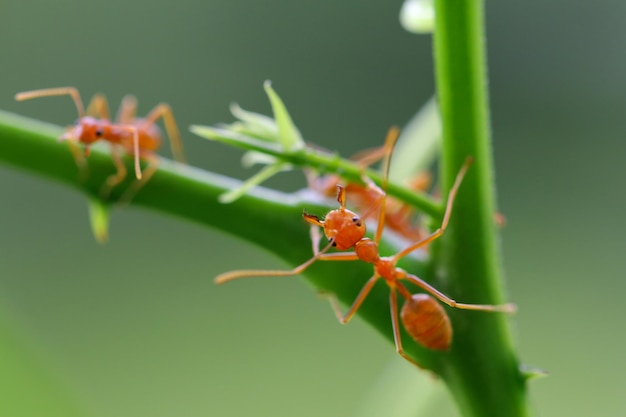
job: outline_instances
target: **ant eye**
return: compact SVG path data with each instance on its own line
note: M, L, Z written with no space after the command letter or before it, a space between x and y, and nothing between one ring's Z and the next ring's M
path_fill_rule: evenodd
M356 225L356 226L360 227L362 224L359 217L353 217L352 219L353 223L357 224Z
M330 238L329 240L331 244L331 246L336 247L336 243L334 238Z
M101 129L97 129L95 133L97 137L98 136L102 136L103 134L103 130Z

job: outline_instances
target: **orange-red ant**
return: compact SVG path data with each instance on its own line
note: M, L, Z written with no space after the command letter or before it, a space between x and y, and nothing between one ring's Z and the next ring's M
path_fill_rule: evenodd
M290 271L255 270L233 271L219 275L216 279L216 283L220 284L236 279L247 277L274 276L289 276L299 274L317 260L328 261L344 261L361 260L374 265L374 274L365 284L347 312L343 315L333 297L332 304L339 321L345 324L349 322L379 279L383 278L390 289L390 304L393 333L397 352L408 361L418 366L420 365L405 353L402 346L398 316L397 291L406 300L400 313L403 326L412 338L427 348L437 350L449 350L452 338L452 331L449 319L445 311L432 296L451 307L462 309L496 312L513 312L516 307L512 304L497 305L467 304L458 303L418 277L395 266L398 261L412 252L425 246L443 234L448 224L457 192L464 176L471 162L469 158L460 170L449 193L442 224L437 230L390 257L381 257L377 248L382 235L385 219L385 193L370 180L364 176L364 181L369 189L376 190L378 197L375 202L362 217L346 208L346 190L339 185L337 199L341 208L330 211L323 221L316 216L304 213L304 219L312 225L322 227L329 242L320 252L319 247L320 234L317 227L311 230L314 254L312 258ZM385 143L385 158L383 164L384 180L383 187L385 189L392 150L398 135L398 130L391 128ZM373 240L365 236L366 228L363 219L380 207L377 230ZM410 281L430 294L418 294L412 295L401 280ZM325 253L332 247L342 251L353 249L352 252Z
M410 241L418 241L426 234L425 229L415 222L415 211L413 207L391 197L387 196L385 215L385 226L400 236ZM354 182L344 185L346 194L350 197L350 202L360 210L364 210L374 205L379 196L379 192L371 187ZM305 174L308 186L312 190L326 197L334 197L337 193L337 188L341 179L339 175L331 174L320 176L311 171L305 170ZM364 170L384 157L385 146L369 149L359 152L350 158L354 162L363 170ZM407 185L411 190L424 192L428 190L432 183L432 176L427 170L418 173L407 181ZM494 216L494 221L497 227L504 227L506 223L506 217L497 211Z
M415 212L413 207L387 196L385 216L385 226L409 241L418 241L425 235L423 228L414 223ZM344 185L346 194L350 197L350 202L361 211L373 206L379 197L379 190L354 182ZM318 176L309 171L305 171L309 188L327 197L335 197L337 193L337 188L340 183L340 177L333 174ZM369 149L360 152L350 158L363 170L375 163L384 157L385 146ZM410 180L409 187L415 191L426 191L430 187L432 178L429 172L425 171L419 173Z
M160 146L162 134L156 123L160 118L164 121L174 158L180 162L184 162L180 135L170 107L164 103L158 105L144 118L136 118L137 102L133 96L128 95L123 98L115 122L111 122L108 104L106 98L100 94L95 95L85 111L79 92L75 87L61 87L16 93L15 100L22 101L41 97L69 95L74 101L79 117L74 126L69 126L59 140L68 142L75 160L82 173L86 167L85 157L89 155L89 146L99 140L107 141L111 147L111 156L117 172L110 176L103 187L101 193L105 198L113 188L126 178L126 168L118 154L118 147L122 148L129 154L134 156L135 173L138 180L122 199L127 200L145 184L157 170L159 162L155 152ZM146 159L149 164L142 176L140 159ZM75 143L82 143L85 147L83 155Z

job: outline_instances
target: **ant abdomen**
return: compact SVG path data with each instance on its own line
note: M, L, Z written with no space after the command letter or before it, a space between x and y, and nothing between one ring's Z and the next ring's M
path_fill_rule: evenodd
M417 342L429 349L443 351L448 350L450 346L452 338L452 327L448 316L441 304L432 297L426 294L421 293L412 295L411 299L407 299L401 310L400 314L402 323L408 334Z

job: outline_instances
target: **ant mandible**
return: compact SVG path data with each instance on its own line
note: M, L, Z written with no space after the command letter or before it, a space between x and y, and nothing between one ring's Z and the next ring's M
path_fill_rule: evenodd
M396 266L398 261L412 252L425 246L443 234L448 224L456 195L464 176L472 161L469 157L460 170L449 193L441 226L430 234L390 257L380 257L378 246L384 227L386 194L364 175L363 179L369 189L377 191L378 198L364 215L360 216L346 208L346 190L339 185L337 200L341 207L329 212L324 220L305 212L302 217L314 227L311 234L313 244L314 256L299 266L290 271L270 270L252 270L232 271L219 275L215 281L220 284L236 279L247 277L274 276L289 276L299 274L317 260L328 261L344 261L361 260L374 265L374 274L364 285L352 305L346 313L342 314L335 298L331 299L333 308L340 322L346 325L358 310L376 283L380 278L384 279L390 289L390 307L393 333L397 353L416 366L420 365L404 352L400 335L397 292L406 300L400 313L402 324L413 339L427 348L435 350L449 350L452 338L452 329L446 312L432 296L449 306L460 309L496 312L515 312L514 304L492 305L459 303L444 294L420 278ZM385 158L383 162L383 188L386 188L390 160L393 147L398 136L398 128L391 128L385 142ZM377 229L373 240L365 236L366 228L363 219L375 211L380 206ZM412 295L402 282L403 280L413 283L430 294L418 294ZM320 252L319 247L320 234L317 226L322 227L329 242ZM332 246L341 251L354 250L350 252L326 253Z
M180 136L171 108L165 103L158 104L145 118L136 118L137 102L134 96L128 95L124 97L118 111L115 123L111 122L108 104L104 95L96 93L85 111L79 92L75 87L61 87L23 92L16 94L15 99L21 101L42 97L69 95L74 101L79 117L74 126L69 126L59 140L68 142L71 152L82 174L86 168L85 158L89 155L91 144L102 139L110 144L112 159L117 171L107 179L101 191L102 197L108 197L111 190L126 178L127 172L118 152L118 147L122 148L129 154L134 156L134 166L136 177L139 181L134 184L133 188L128 190L122 200L126 200L143 186L157 170L159 162L155 152L160 146L162 136L156 122L162 118L170 141L173 157L180 162L185 162ZM149 164L142 176L140 159L146 159ZM81 143L85 146L83 154L75 143Z

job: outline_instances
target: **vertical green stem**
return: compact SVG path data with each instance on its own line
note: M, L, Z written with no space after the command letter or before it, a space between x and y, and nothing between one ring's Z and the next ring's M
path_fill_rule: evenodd
M499 304L503 302L499 250L496 239L497 232L494 220L496 211L487 91L483 4L482 0L436 0L436 29L434 39L434 47L438 97L443 122L443 148L441 166L442 188L449 190L458 171L468 156L474 157L474 161L461 187L453 212L450 226L438 243L436 259L438 285L460 302ZM526 385L513 350L507 326L507 317L502 314L461 311L450 311L456 337L448 359L442 367L441 372L464 416L484 416L513 417L528 415L525 399Z

